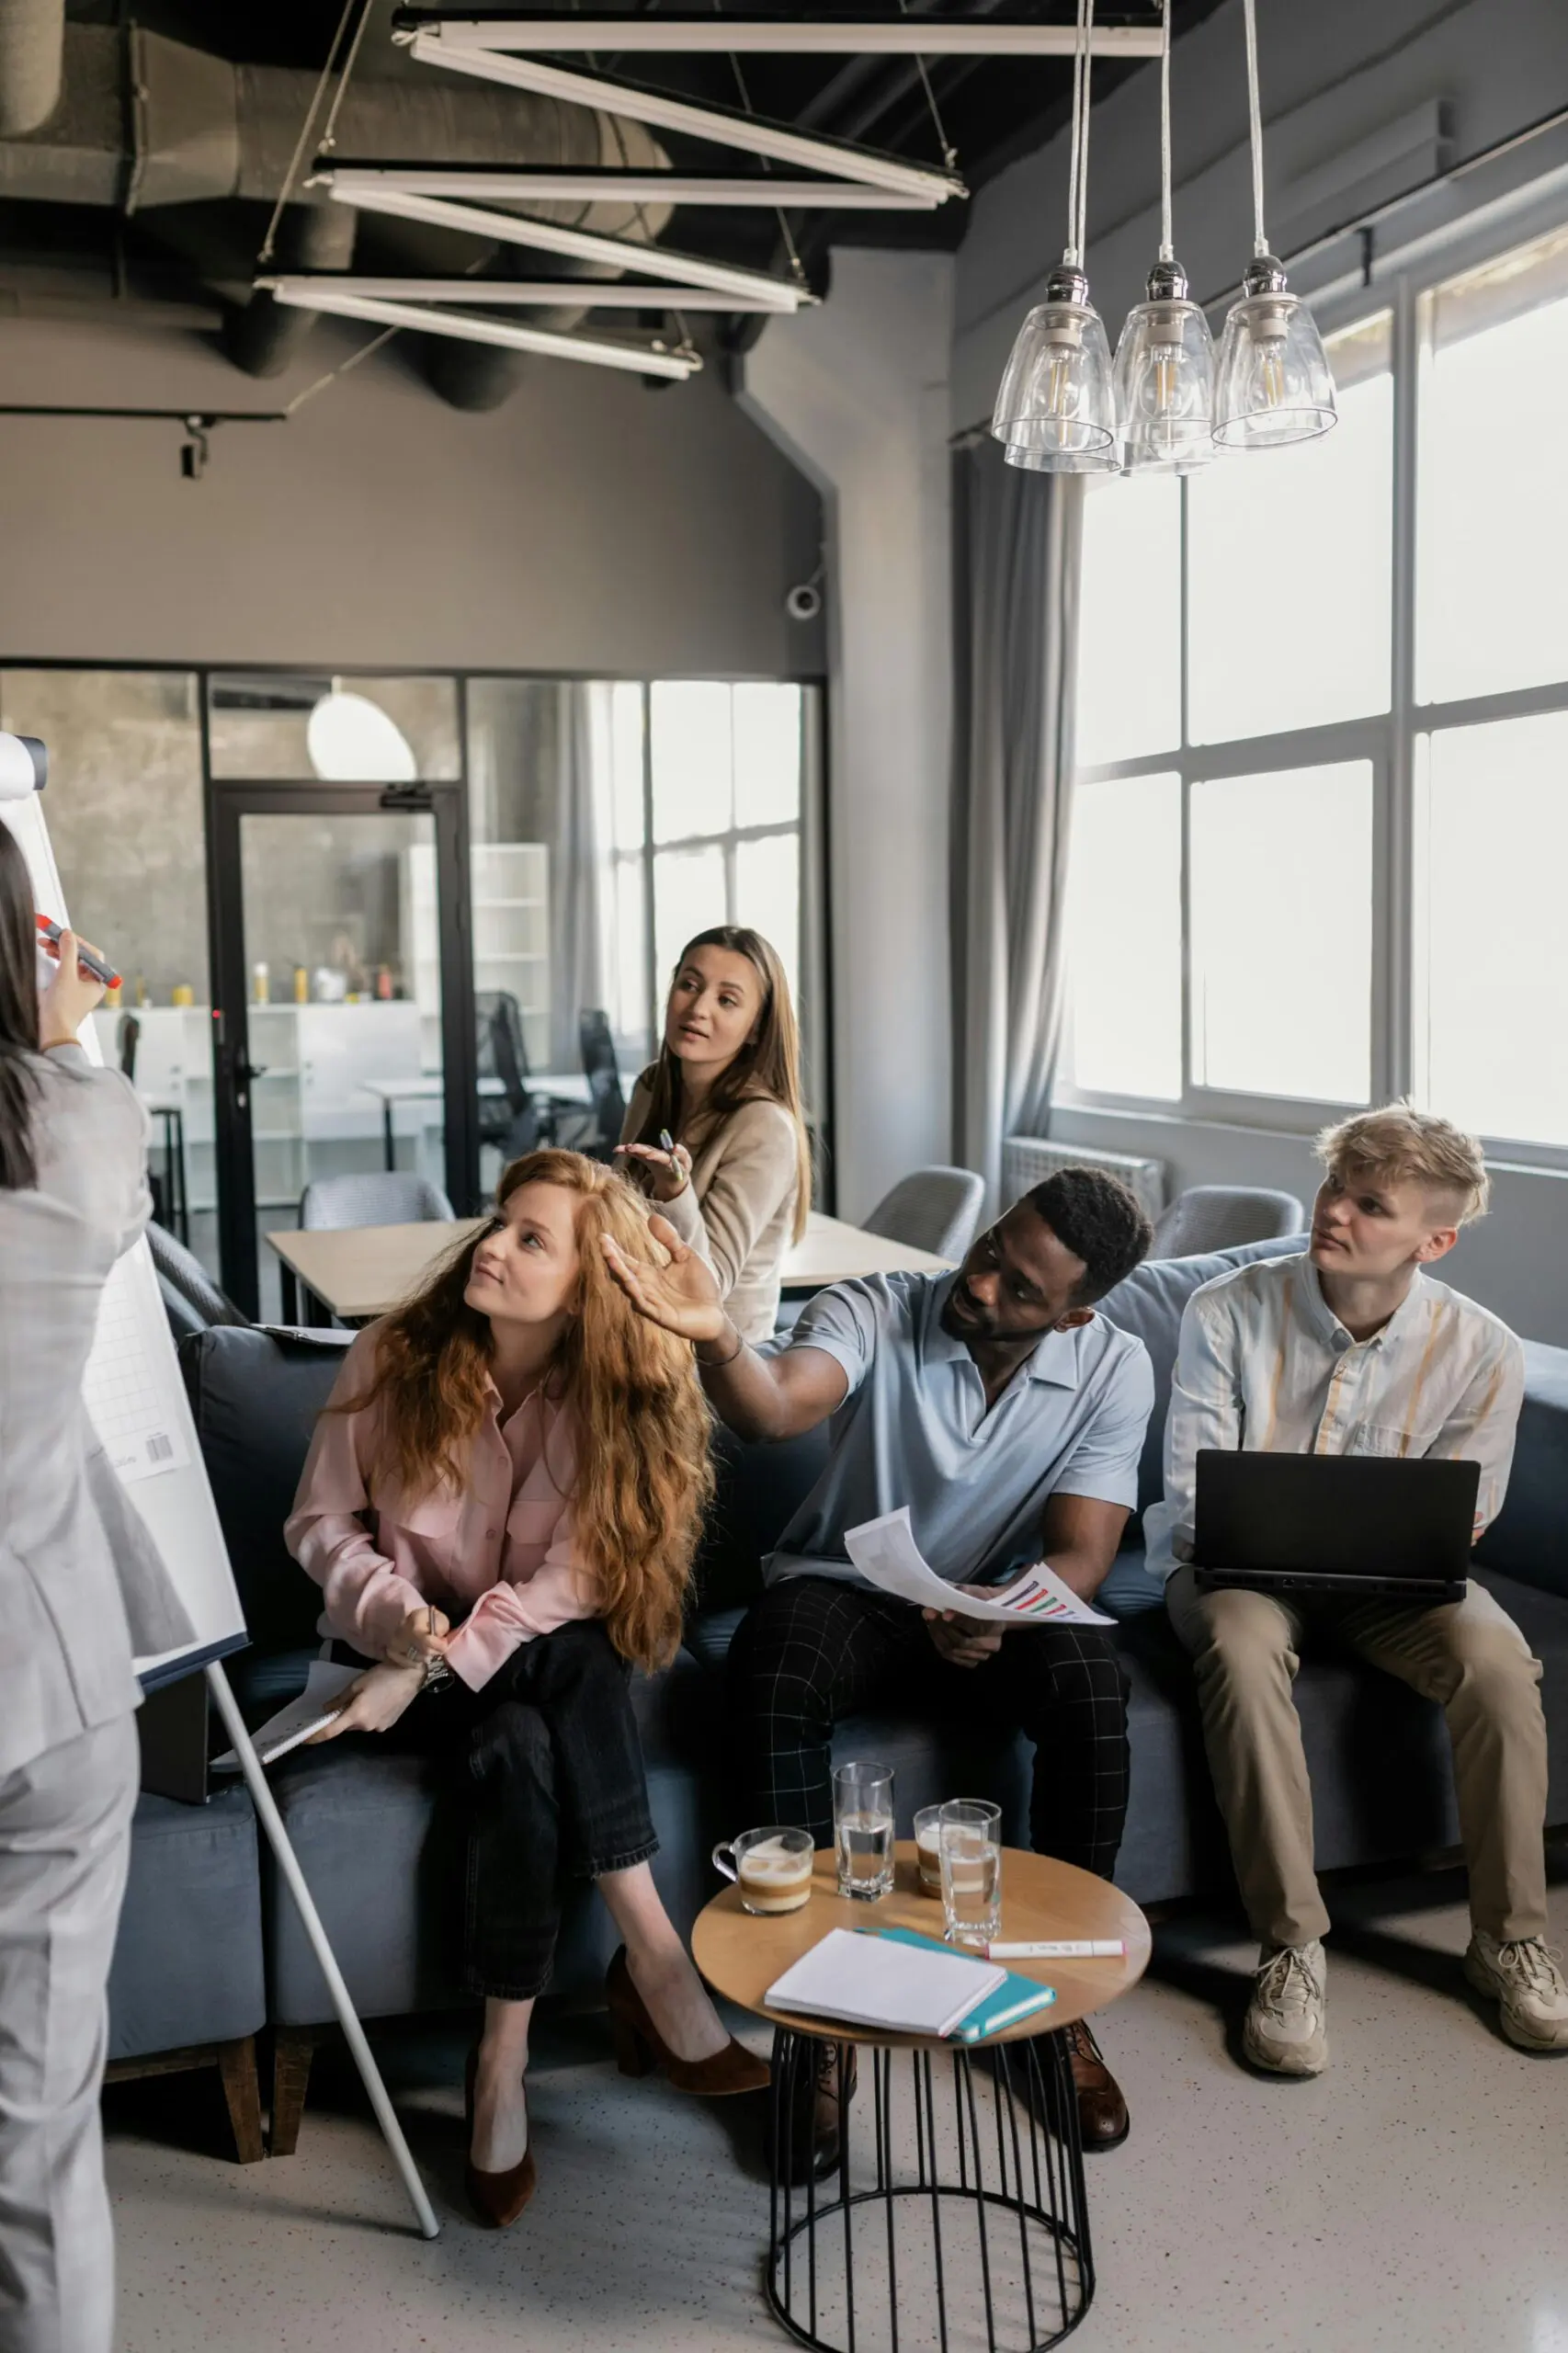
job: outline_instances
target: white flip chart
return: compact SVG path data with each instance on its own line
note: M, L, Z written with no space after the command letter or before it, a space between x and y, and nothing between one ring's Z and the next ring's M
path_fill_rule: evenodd
M247 1643L244 1616L197 1438L149 1247L143 1239L119 1260L106 1286L95 1343L84 1379L84 1394L107 1454L155 1542L196 1631L195 1643L134 1663L145 1688L171 1681ZM22 847L33 880L36 909L63 925L68 919L64 894L49 839L42 794L35 793L21 801L0 802L0 822L7 823ZM90 1022L80 1041L91 1061L103 1059Z

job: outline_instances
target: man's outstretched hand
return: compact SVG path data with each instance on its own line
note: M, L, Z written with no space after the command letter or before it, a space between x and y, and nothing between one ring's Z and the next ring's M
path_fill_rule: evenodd
M684 1244L669 1222L654 1214L649 1222L652 1237L668 1255L668 1264L656 1267L628 1257L610 1236L602 1236L602 1248L612 1275L637 1309L647 1320L696 1345L719 1339L728 1323L712 1270Z

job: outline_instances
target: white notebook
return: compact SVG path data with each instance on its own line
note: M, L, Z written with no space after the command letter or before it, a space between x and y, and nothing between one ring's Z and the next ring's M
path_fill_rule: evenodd
M847 2023L929 2037L947 2037L979 2005L1004 1984L1007 1972L1002 1968L961 1953L926 1949L835 1927L770 1986L765 1998L768 2007L843 2019Z

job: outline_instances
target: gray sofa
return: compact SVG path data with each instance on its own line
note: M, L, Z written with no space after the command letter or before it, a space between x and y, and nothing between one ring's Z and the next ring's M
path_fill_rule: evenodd
M460 2003L454 1931L461 1840L426 1762L379 1750L369 1740L290 1756L273 1776L278 1802L357 2003L372 2018ZM201 1441L255 1642L230 1669L249 1719L257 1722L300 1687L313 1646L317 1593L284 1552L280 1534L312 1425L349 1336L214 1328L187 1342L181 1352ZM700 1558L697 1604L677 1661L636 1689L660 1852L654 1869L673 1916L684 1928L717 1886L707 1854L745 1810L727 1765L722 1668L729 1639L758 1582L758 1563L824 1459L822 1432L777 1449L746 1449L719 1433L720 1493ZM1297 1694L1314 1783L1319 1864L1324 1868L1416 1857L1457 1838L1447 1745L1438 1711L1344 1657L1305 1664ZM1131 1803L1117 1878L1143 1904L1226 1888L1230 1869L1201 1753L1188 1668L1172 1636L1133 1522L1104 1596L1117 1618L1131 1684ZM1550 1822L1568 1824L1568 1352L1536 1346L1508 1506L1482 1548L1479 1570L1545 1662L1544 1697L1554 1746ZM1028 1757L1020 1738L958 1743L917 1721L878 1717L843 1725L838 1750L887 1756L897 1768L901 1827L916 1807L959 1789L990 1790L1005 1802L1015 1839L1023 1834ZM292 2145L311 2034L332 2016L325 1988L264 1844L260 1870L267 2016L278 2032L280 2075L273 2145ZM1155 1366L1158 1402L1142 1467L1142 1503L1157 1494L1162 1428L1181 1311L1195 1286L1235 1263L1301 1246L1277 1241L1199 1258L1148 1262L1103 1303L1106 1314L1146 1341ZM604 1910L585 1895L570 1909L554 1991L579 2001L595 1996L613 1940ZM125 1935L142 1934L134 1881Z

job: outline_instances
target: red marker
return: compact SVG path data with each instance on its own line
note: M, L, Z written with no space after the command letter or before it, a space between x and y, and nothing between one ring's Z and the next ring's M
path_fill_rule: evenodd
M78 961L80 965L108 987L112 988L121 984L121 976L91 950L78 943ZM40 933L50 944L58 947L63 929L56 921L38 913L35 919Z

